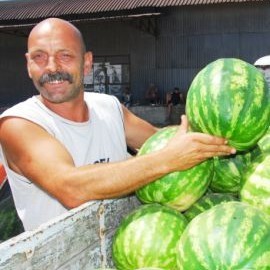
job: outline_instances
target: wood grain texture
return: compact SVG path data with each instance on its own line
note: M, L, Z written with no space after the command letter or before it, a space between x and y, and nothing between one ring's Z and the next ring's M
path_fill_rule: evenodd
M88 270L113 266L111 259L111 243L114 232L123 217L141 204L134 195L120 199L88 202L40 226L37 230L25 232L0 244L0 269L11 270L31 269L35 270L51 270L55 269L66 270L84 270Z

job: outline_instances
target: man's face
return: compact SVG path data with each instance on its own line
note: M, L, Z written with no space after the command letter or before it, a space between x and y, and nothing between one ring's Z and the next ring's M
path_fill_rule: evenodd
M81 44L77 36L60 28L53 28L49 26L44 26L44 27L29 37L28 45L27 62L29 76L32 78L34 84L37 89L44 98L53 103L59 103L66 102L78 96L83 89L84 65L84 55Z

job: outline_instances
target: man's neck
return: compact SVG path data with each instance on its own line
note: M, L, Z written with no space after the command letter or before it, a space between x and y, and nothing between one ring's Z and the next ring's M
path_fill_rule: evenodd
M40 96L38 97L39 99L45 106L56 114L68 120L76 122L85 122L89 120L89 114L88 107L84 100L83 95L71 101L62 103L52 103Z

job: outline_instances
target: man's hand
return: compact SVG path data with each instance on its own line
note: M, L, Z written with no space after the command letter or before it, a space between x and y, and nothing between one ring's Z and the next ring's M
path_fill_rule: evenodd
M185 170L190 168L209 158L216 156L221 156L228 155L237 153L235 149L227 145L226 139L202 133L188 132L188 123L187 119L184 114L181 118L182 122L176 135L170 140L168 144L164 149L172 157L171 164L176 170Z

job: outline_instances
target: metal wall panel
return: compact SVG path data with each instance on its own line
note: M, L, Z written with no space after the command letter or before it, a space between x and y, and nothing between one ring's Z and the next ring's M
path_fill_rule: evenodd
M25 56L26 48L26 39L24 38L6 34L1 34L0 37L0 102L0 106L11 104L18 102L30 96L36 92L34 88L30 79L28 78L26 66L26 60Z
M163 91L164 96L166 89L171 89L174 85L187 90L192 80L198 71L210 62L219 58L230 57L240 58L248 62L253 63L257 58L270 53L270 5L256 5L255 3L250 5L241 5L203 6L199 8L191 7L174 8L159 20L159 28L160 34L156 41L156 69L159 74L157 83Z

